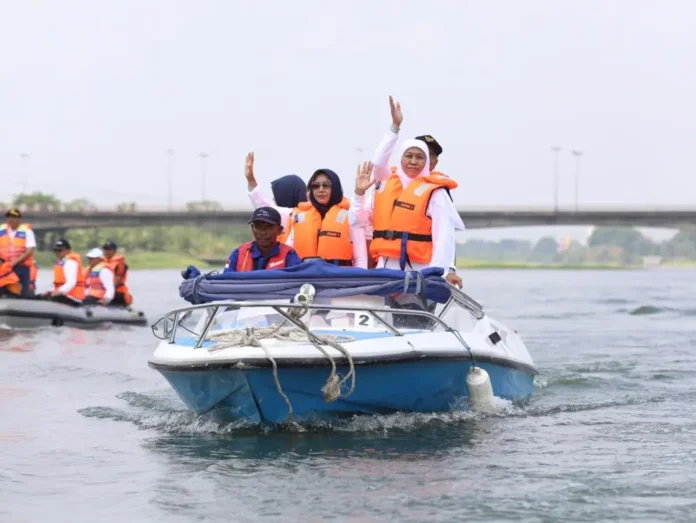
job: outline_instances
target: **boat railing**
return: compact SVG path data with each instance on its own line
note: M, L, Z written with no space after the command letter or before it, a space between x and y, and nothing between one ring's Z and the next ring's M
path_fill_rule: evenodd
M194 348L200 348L208 336L220 311L239 310L245 308L265 308L272 309L294 325L304 330L309 328L299 319L309 311L340 311L367 314L393 334L397 336L403 336L404 332L398 328L383 315L413 316L427 319L432 331L438 325L446 331L454 333L459 337L457 330L451 327L442 317L453 301L463 307L478 319L483 318L483 312L479 304L469 298L463 293L459 296L453 293L451 298L438 314L423 310L404 309L398 308L343 305L331 304L314 304L264 301L260 302L218 301L184 307L170 311L152 326L153 333L158 338L173 344L179 327L186 328L181 325L194 311L205 310L207 316L200 332L185 329L198 339ZM162 323L163 334L158 335Z

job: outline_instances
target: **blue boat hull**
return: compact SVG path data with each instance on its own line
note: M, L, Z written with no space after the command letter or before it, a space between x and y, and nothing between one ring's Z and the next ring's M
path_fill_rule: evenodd
M472 361L444 359L428 361L413 361L360 365L356 367L356 387L351 395L331 403L325 402L321 391L329 375L329 367L287 367L278 369L279 379L284 392L292 404L295 421L310 421L354 414L387 414L397 412L444 412L461 409L467 398L466 377ZM271 367L255 368L182 369L154 366L168 381L189 409L198 414L210 413L222 422L243 419L258 423L280 424L288 418L288 406L277 390ZM533 372L490 362L476 363L488 372L495 396L519 403L527 402L533 391ZM339 368L340 375L345 375L348 368Z

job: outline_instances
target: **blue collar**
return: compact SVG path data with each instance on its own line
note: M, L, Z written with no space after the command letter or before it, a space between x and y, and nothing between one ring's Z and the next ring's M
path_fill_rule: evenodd
M252 244L251 254L253 259L264 258L257 245L255 241L253 241ZM272 257L280 255L280 246L279 248L280 243L277 241L275 245L267 257L268 258L272 258Z

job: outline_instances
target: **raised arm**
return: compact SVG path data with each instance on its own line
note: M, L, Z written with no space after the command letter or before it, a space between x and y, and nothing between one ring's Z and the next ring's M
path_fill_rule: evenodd
M400 127L403 121L403 115L399 101L396 103L390 95L389 100L392 123L390 129L386 132L375 151L373 159L375 180L380 181L388 178L391 174L391 167L389 163L390 158L397 144Z
M280 213L283 225L286 226L288 218L292 212L292 208L282 207L277 206L273 201L269 200L260 188L255 178L254 169L254 152L247 153L245 164L245 177L247 181L248 191L248 195L254 209L261 207L273 207Z
M369 199L365 193L374 185L375 181L372 177L373 165L371 162L364 162L361 166L359 165L357 170L354 195L351 201L351 205L349 211L349 219L351 226L364 228L370 226L372 221L372 211Z

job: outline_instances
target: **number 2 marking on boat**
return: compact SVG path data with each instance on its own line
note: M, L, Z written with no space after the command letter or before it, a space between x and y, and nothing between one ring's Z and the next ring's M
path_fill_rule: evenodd
M360 326L373 326L373 320L371 316L367 314L363 313L356 313L356 324Z

